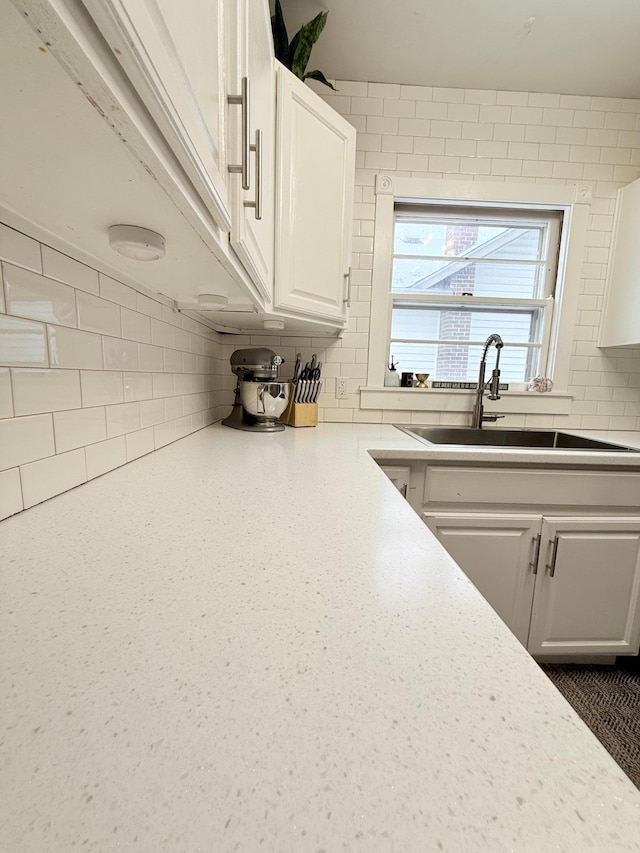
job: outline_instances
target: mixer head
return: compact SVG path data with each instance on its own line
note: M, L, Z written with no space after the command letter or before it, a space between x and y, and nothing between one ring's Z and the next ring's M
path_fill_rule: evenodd
M233 352L230 359L232 371L241 379L273 379L277 377L279 366L285 361L269 348L261 348L240 349Z

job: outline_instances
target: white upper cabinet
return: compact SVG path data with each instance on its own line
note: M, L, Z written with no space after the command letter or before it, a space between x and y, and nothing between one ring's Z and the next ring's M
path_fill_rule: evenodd
M232 221L230 193L227 179L226 124L227 108L226 103L225 0L192 0L188 9L173 0L82 0L138 94L222 231L229 231Z
M618 192L608 271L605 309L600 334L599 345L605 347L632 345L640 345L640 239L640 178Z
M164 279L157 289L189 310L198 310L199 295L222 294L227 306L205 313L222 331L263 331L265 323L275 318L292 335L307 330L333 336L346 326L355 163L355 130L300 80L281 67L278 90L268 0L192 0L187 5L170 0L10 0L67 74L74 92L79 91L104 121L104 134L112 133L140 168L140 182L162 192L164 205L148 207L149 218L167 238L167 246L181 246L180 275ZM78 218L92 234L104 226L104 216L114 223L130 221L132 205L108 192L121 179L123 168L117 156L101 163L102 190L95 198L112 200L107 215L96 202L64 213L69 224ZM72 109L65 130L75 169L64 173L67 186L82 186L82 173L93 168L91 148L76 134ZM54 200L28 218L47 226L60 222ZM98 245L98 258L108 253L109 272L115 263L105 240ZM146 212L137 205L133 225L146 221ZM196 240L199 252L188 251Z
M274 192L275 170L275 72L270 20L268 4L262 0L241 0L229 4L230 38L228 46L230 95L237 104L229 104L229 115L231 149L234 154L232 181L233 212L231 234L231 244L258 289L263 305L271 302L273 291L274 263Z
M345 323L349 298L349 273L355 165L355 129L294 75L278 63L277 102L276 224L276 268L274 308Z
M270 303L273 290L275 98L275 74L268 5L264 0L193 0L187 8L173 0L83 0L128 77L222 232L230 232L230 243L254 287L251 295L262 308Z

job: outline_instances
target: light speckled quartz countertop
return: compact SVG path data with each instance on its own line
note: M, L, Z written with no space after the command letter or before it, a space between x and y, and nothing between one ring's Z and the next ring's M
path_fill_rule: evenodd
M272 435L250 435L213 426L2 523L0 663L3 677L1 853L67 853L72 850L183 853L236 851L406 853L501 851L600 853L640 850L640 795L373 462L367 451L376 448L384 456L431 453L392 426L327 425Z

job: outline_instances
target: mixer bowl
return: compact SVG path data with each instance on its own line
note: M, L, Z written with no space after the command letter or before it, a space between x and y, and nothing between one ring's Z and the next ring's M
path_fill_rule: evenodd
M287 405L289 397L289 382L269 381L261 382L241 381L239 385L241 402L245 410L251 415L259 419L277 419L284 411Z

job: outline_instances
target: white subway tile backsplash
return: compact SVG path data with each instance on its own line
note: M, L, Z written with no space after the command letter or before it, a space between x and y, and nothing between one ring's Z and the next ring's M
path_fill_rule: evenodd
M120 306L112 302L84 292L77 292L78 324L79 328L107 335L121 336Z
M5 287L6 307L7 314L53 323L70 326L77 326L76 311L75 290L67 285L50 280L35 272L7 264L3 264L3 275Z
M32 461L55 454L55 448L52 417L51 413L36 416L18 417L0 420L0 470L16 467Z
M47 345L46 326L40 323L0 314L0 365L13 366L48 366L49 362Z
M397 99L384 99L383 106L383 115L386 117L406 117L410 118L416 116L416 104L414 101Z
M493 139L494 133L493 125L489 123L471 122L463 122L461 137L464 139L487 140Z
M174 327L162 321L152 320L151 323L151 338L153 345L171 348L174 346Z
M0 259L19 266L38 272L42 272L42 263L40 245L37 241L4 224L0 223Z
M107 437L106 428L105 407L94 407L54 413L53 417L56 448L56 452L60 453L80 447L102 441Z
M1 520L21 511L23 507L22 492L19 469L13 468L0 472L0 520Z
M162 319L163 313L163 304L141 293L136 293L136 310L153 318L158 319Z
M132 402L106 407L107 436L112 437L136 430L141 429L140 414L140 403L136 402Z
M102 345L104 353L104 366L105 370L135 370L139 369L139 352L137 343L113 337L102 337Z
M164 352L162 347L143 344L138 344L139 362L139 369L144 371L157 372L162 372L164 369Z
M103 298L131 309L136 309L137 295L136 291L106 275L99 273L99 295Z
M82 407L88 407L113 404L124 402L123 381L123 373L112 371L80 371L82 402Z
M92 333L60 326L49 325L47 328L48 332L49 358L51 367L98 369L103 369L102 340L99 335Z
M154 442L154 432L152 428L149 428L126 434L125 438L126 448L126 460L130 461L151 452L155 449Z
M11 418L14 414L11 379L9 368L0 368L0 418Z
M170 443L176 440L177 437L175 421L167 421L153 427L154 433L154 442L155 450Z
M242 341L223 347L216 333L176 311L161 299L156 300L0 224L0 249L4 287L0 287L0 518L15 513L155 449L154 427L166 420L165 392L170 394L171 427L162 435L172 441L212 421L210 394L204 388L221 389L229 355ZM232 396L231 383L224 392L216 391L218 407ZM156 334L168 347L151 345L151 321L156 324ZM362 207L358 214L373 216ZM41 268L41 251L44 258L44 275ZM5 306L5 288L9 297Z
M29 464L23 465L20 470L24 504L25 508L32 506L70 489L85 482L87 478L86 472L85 453L84 449L80 448L69 452L54 456Z
M153 395L152 374L139 372L125 372L123 376L124 384L124 401L129 402L152 399Z
M525 133L526 129L524 125L504 124L495 124L493 127L493 139L510 142L523 142L525 139Z
M140 423L141 427L149 427L162 422L166 421L165 410L165 397L156 399L140 402Z
M127 457L125 440L124 436L120 436L85 447L87 478L88 480L101 475L122 465L127 462Z
M62 282L84 291L98 295L99 291L99 283L98 272L60 252L43 245L42 252L43 274L48 277Z
M177 373L182 373L183 367L182 353L176 350L168 349L164 349L164 369L166 372Z
M24 368L12 368L11 376L15 414L17 416L79 408L82 404L81 399L79 370Z

